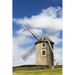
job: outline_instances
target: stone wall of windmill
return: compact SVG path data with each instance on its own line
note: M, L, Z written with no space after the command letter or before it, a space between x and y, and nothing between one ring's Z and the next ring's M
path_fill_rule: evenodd
M36 46L36 65L46 65L53 66L53 62L54 64L53 60L54 61L53 58L54 58L53 55L52 48L53 50L53 45L54 43L46 36L41 37L35 44ZM49 45L49 43L50 43L50 44ZM51 45L51 46L50 47L50 45Z

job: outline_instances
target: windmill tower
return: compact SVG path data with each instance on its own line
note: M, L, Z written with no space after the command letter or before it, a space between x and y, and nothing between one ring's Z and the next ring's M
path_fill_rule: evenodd
M53 63L54 59L53 53L52 49L53 51L53 46L54 42L53 42L46 36L42 36L36 43L35 41L36 53L36 65L46 65L53 66L53 64L54 62Z
M28 25L26 26L24 26L24 30L26 28L33 36L36 40L35 45L35 49L33 47L29 50L27 50L29 51L22 56L22 57L25 62L31 55L32 55L34 51L36 52L36 64L34 65L47 65L52 67L54 63L54 59L53 48L54 42L50 40L47 36L42 36L39 40L34 33L30 30L28 26L30 26Z

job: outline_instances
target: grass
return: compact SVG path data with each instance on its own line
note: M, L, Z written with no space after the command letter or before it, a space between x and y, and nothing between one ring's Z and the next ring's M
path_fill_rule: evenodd
M53 69L41 70L28 71L20 70L22 71L17 70L19 71L15 71L14 70L13 75L62 75L62 69L60 68L55 68Z

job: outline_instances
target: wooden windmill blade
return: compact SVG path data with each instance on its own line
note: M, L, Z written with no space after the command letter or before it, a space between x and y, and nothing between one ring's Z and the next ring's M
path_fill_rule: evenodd
M50 42L47 40L51 50L53 54L53 62L54 62L58 61L55 59L54 51L52 47Z
M50 42L47 40L50 47L53 53L53 49Z
M32 47L32 48L28 50L25 54L22 55L22 59L25 61L34 53L35 49ZM23 25L24 30L27 29L32 35L37 41L38 39L34 33L30 30L31 27L27 24L28 25Z
M32 47L32 48L28 50L25 54L22 55L22 59L25 61L35 52L35 48Z
M38 36L34 31L31 30L31 32L35 33L33 34L36 35L37 38L40 38L39 34ZM32 25L27 24L27 26L29 29L34 27L30 26Z
M55 58L52 46L51 46L50 42L48 42L53 53L53 60L54 62L57 61Z
M24 27L24 31L25 29L25 28L31 33L36 40L38 40L38 39L34 33L30 30L28 26L29 26L28 23L27 25L23 25Z

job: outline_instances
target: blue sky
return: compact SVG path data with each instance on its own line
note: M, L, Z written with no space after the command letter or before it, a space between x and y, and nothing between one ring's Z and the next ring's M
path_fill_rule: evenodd
M55 43L54 47L55 57L57 61L61 64L62 64L62 27L61 23L62 17L62 0L13 0L13 57L14 55L13 61L13 65L17 65L30 64L34 64L35 62L35 53L25 62L22 60L21 55L25 53L27 50L33 46L34 46L35 41L36 41L30 33L25 29L25 31L23 31L23 25L26 25L27 23L32 27L31 30L32 31L36 34L37 34L38 38L41 34L41 36L44 35L48 35L50 39L52 39ZM18 60L17 58L18 56Z
M13 0L13 17L20 18L21 17L28 16L26 17L31 17L33 15L31 14L36 15L42 10L40 9L45 9L49 7L50 6L57 7L58 6L62 7L62 1L60 0Z

